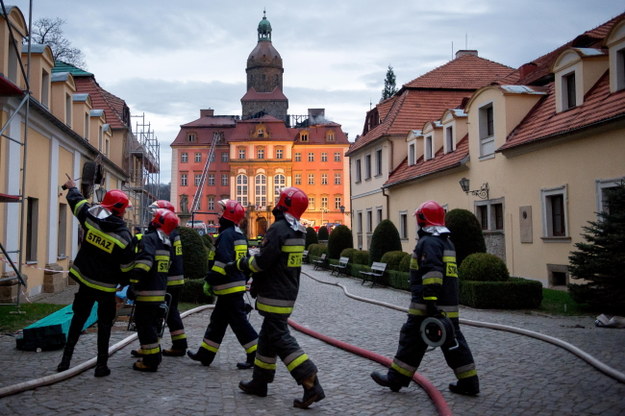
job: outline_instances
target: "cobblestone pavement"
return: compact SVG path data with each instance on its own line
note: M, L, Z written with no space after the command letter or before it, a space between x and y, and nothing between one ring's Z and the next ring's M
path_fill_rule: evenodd
M327 397L307 410L294 409L291 402L303 393L280 362L267 398L244 395L237 387L239 380L251 378L251 370L236 370L235 363L244 359L244 353L230 329L214 362L210 367L204 367L186 357L165 357L157 373L140 373L133 371L130 350L139 346L136 340L110 357L111 377L94 378L92 368L71 379L0 399L0 415L62 414L67 415L278 415L308 414L341 415L437 415L436 409L426 393L416 383L396 394L373 383L369 375L374 370L385 371L381 365L335 347L291 329L292 333L319 368L319 377ZM475 398L453 395L446 387L454 378L439 349L427 353L418 371L442 393L454 415L625 415L625 385L605 375L566 350L540 340L508 332L464 325L462 329L475 357L481 381L481 394ZM390 358L394 355L401 326L406 313L348 298L338 286L326 285L302 274L300 295L292 319L299 324L323 334ZM461 318L473 321L496 323L526 329L559 338L583 350L614 369L625 373L625 330L597 328L592 317L552 317L520 312L461 308ZM16 350L14 336L2 335L0 339L0 388L54 373L62 354L61 350L35 353ZM351 294L404 307L409 303L409 293L391 289L363 286L358 279L332 276L326 271L314 271L312 266L304 265L303 272L318 279L343 285ZM200 344L211 309L187 316L184 321L191 349L195 351ZM73 365L94 357L96 333L90 329L82 336L76 349ZM71 303L75 286L61 293L45 297L46 302ZM130 335L122 322L112 336L111 345ZM257 312L251 312L251 323L259 329L261 320ZM169 347L169 336L166 330L162 345Z

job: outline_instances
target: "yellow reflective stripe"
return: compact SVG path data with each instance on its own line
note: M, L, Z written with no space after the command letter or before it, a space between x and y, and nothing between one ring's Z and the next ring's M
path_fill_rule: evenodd
M217 266L219 265L215 265L210 269L213 271L225 276L226 274L226 272L224 268L222 267Z
M168 279L167 286L173 286L184 285L184 277L169 280L171 279Z
M152 266L144 263L136 263L133 268L134 269L138 269L143 270L147 272L149 272Z
M170 257L168 256L170 255L155 255L155 259L158 261L162 261L164 260L168 261Z
M177 238L174 242L173 245L175 252L174 250L176 256L180 256L183 255L181 240Z
M256 351L257 349L257 344L254 344L254 345L246 349L245 350L246 354L249 354Z
M272 306L264 304L258 303L257 301L257 308L259 311L263 311L271 313L282 314L291 314L293 310L293 307L284 307Z
M477 374L477 370L475 369L474 369L460 373L457 373L456 376L459 379L463 379L478 375Z
M176 335L172 334L171 335L171 340L173 341L185 339L187 338L187 335L184 333Z
M425 310L417 309L410 308L408 311L409 315L424 316L426 315L426 311Z
M443 283L443 279L439 277L431 277L429 278L424 278L422 282L423 282L424 285L428 285L437 284L442 285Z
M73 215L77 215L77 214L80 209L80 207L86 203L88 202L86 201L88 200L84 199L80 201L75 205L73 213L75 214Z
M442 260L443 260L444 263L455 263L456 261L456 260L455 256L443 256Z
M94 289L106 292L111 292L113 293L117 291L116 283L109 286L105 286L104 283L101 283L94 281L89 280L81 275L79 271L73 268L69 271L73 275L81 282L87 286Z
M409 268L412 270L419 270L418 260L417 259L413 257L412 259L411 257Z
M214 353L217 353L219 348L219 345L215 346L207 344L204 340L201 344L201 348L203 348Z
M408 377L412 377L414 374L414 372L412 372L399 366L399 365L394 362L391 364L391 368L403 375Z
M147 296L138 295L137 294L136 301L141 302L163 302L165 299L165 295Z
M257 358L255 358L254 363L255 366L268 370L272 370L275 371L277 367L276 363L266 363L262 361L261 361Z
M142 355L149 355L156 354L160 353L160 346L157 347L148 349L141 348L143 349L140 350Z
M288 364L287 367L288 371L292 371L295 368L300 365L305 361L309 359L308 358L307 354L303 354Z
M301 245L294 246L284 245L280 248L282 252L291 253L303 252L304 250L304 246L299 246Z
M253 256L251 258L250 256L248 263L248 267L252 272L257 273L263 270L257 265L256 258L257 257Z
M429 296L427 297L423 297L424 300L434 300L434 301L438 299L437 296Z
M214 289L213 287L213 291L215 295L224 295L238 292L242 292L246 291L246 286L238 286L230 288L221 290Z

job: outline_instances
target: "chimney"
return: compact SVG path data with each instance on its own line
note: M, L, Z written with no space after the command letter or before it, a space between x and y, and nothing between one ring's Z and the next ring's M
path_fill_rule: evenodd
M214 109L201 109L200 112L200 116L201 118L206 117L213 117L214 115Z
M455 55L455 57L456 59L463 56L467 56L469 55L474 56L478 56L478 51L476 50L458 50Z

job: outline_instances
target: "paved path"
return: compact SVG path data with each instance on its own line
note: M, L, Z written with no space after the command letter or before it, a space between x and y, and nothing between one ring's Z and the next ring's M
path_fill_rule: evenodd
M138 373L130 369L134 360L128 353L139 345L136 340L110 358L111 377L95 378L91 369L72 379L0 399L0 415L62 414L67 415L315 415L437 415L436 410L426 394L416 383L396 394L379 386L368 377L372 370L385 370L381 365L339 349L291 329L292 333L319 368L319 377L328 397L307 410L294 409L291 402L302 393L281 363L267 398L249 397L238 390L238 381L251 378L251 370L236 370L235 363L244 359L244 352L229 330L215 361L208 369L185 357L175 358L165 357L157 373ZM481 381L481 395L475 398L454 395L447 390L447 385L454 378L439 349L426 354L419 372L440 390L454 415L625 415L625 386L600 372L564 349L535 339L507 332L464 325L463 330L475 357ZM396 350L399 330L405 319L403 312L350 299L336 286L322 284L302 275L300 295L292 318L299 324L326 335L391 358ZM497 323L527 329L559 338L580 348L620 372L625 372L625 330L596 328L591 317L550 317L520 312L461 309L461 319ZM13 336L1 335L0 340L0 387L55 373L62 351L33 353L16 350ZM311 266L304 266L304 272L329 282L340 282L352 294L405 307L410 303L408 293L391 289L363 286L358 279L333 277L324 271L313 271ZM184 321L192 350L197 350L210 316L210 310L188 316ZM94 357L96 332L89 331L82 336L76 349L74 364ZM45 297L47 302L70 303L74 289L70 286L64 293ZM111 345L129 335L121 326L113 334ZM261 320L256 311L251 316L252 324L259 329ZM170 346L167 331L162 345Z

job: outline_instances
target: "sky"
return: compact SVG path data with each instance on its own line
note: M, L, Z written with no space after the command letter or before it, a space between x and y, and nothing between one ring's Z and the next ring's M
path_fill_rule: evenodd
M392 65L398 87L450 61L457 50L474 48L483 58L516 68L541 56L625 11L623 0L377 0L291 0L239 1L223 0L109 0L105 1L33 0L19 0L5 0L5 5L19 6L26 19L60 18L65 21L62 29L71 46L83 51L87 69L102 87L125 101L131 110L133 126L145 119L160 142L161 183L169 183L171 176L171 145L182 125L199 118L200 109L213 108L216 114L241 115L241 98L246 92L246 61L257 42L257 27L265 11L272 28L272 43L284 61L283 91L289 100L289 114L307 114L308 108L325 108L326 118L340 124L352 142L362 131L366 112L380 100L387 68Z

